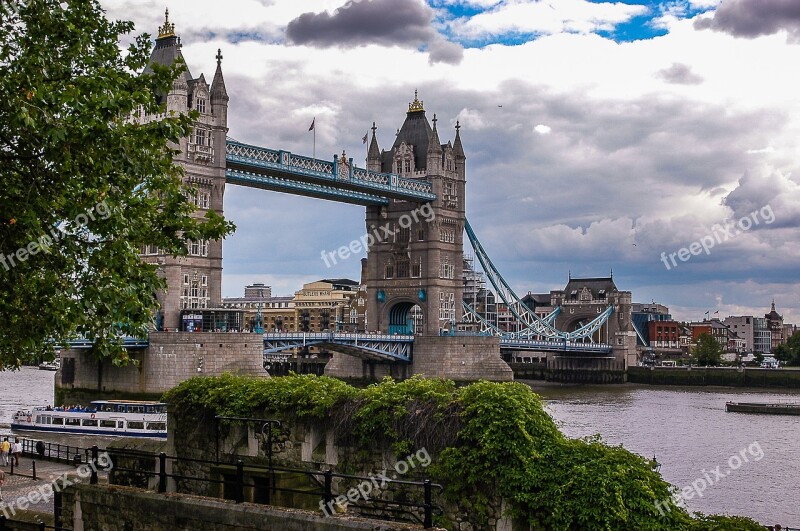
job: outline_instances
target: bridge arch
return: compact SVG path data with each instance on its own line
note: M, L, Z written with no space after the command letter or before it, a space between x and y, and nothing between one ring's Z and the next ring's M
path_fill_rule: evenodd
M425 317L424 312L421 307L417 302L410 299L398 299L387 304L388 330L389 334L412 334L421 332L424 328L424 321Z
M566 322L560 329L566 332L572 332L579 329L598 316L595 314L587 313L587 314L574 317L574 318ZM609 343L608 334L608 324L607 322L591 335L591 342L589 338L578 339L577 342L588 343L592 342L599 343Z

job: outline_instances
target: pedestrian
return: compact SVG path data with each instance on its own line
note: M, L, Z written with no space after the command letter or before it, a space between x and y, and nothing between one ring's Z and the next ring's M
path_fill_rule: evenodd
M0 452L2 456L3 466L9 466L9 455L11 448L11 446L7 437L6 436L0 445Z
M12 446L11 451L12 455L15 460L15 466L19 467L19 458L22 452L22 446L20 442L18 436Z

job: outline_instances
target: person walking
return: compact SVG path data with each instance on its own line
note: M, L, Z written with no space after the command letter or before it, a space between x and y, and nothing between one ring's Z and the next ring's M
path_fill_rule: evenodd
M11 449L11 445L9 442L8 437L5 437L0 445L0 453L2 457L3 466L9 466L9 454Z
M12 446L11 451L12 455L15 460L15 466L19 467L19 458L22 452L22 446L20 442L18 436Z

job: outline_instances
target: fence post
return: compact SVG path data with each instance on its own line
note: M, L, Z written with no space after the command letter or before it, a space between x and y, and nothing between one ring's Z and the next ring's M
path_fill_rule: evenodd
M98 446L94 444L91 448L91 469L90 484L98 484L97 460L98 462Z
M333 501L332 488L332 470L328 470L324 472L324 497L326 506Z
M33 480L37 480L36 469L36 461L34 460L32 460L32 478Z
M424 527L427 529L432 527L432 487L430 479L424 479Z
M54 525L55 531L62 531L63 522L62 519L62 493L60 489L54 489Z
M244 500L244 470L243 472L244 465L243 461L239 459L236 464L236 503L242 503Z
M159 470L158 475L159 479L158 484L158 493L165 493L167 489L166 459L166 453L162 451L159 455Z
M46 531L46 525L44 522L40 522L38 525L38 527L39 531Z

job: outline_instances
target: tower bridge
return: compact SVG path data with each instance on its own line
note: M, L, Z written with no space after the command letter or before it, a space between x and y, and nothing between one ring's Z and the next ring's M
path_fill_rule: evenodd
M368 293L367 316L369 334L264 334L263 340L236 339L227 342L250 353L273 353L309 345L324 347L336 353L326 367L326 374L345 377L422 374L463 380L512 378L511 370L500 358L501 349L508 353L531 351L545 353L557 366L569 368L572 359L584 370L593 357L621 372L635 359L635 334L630 323L630 293L588 282L551 293L548 301L531 303L516 296L494 265L466 218L466 158L457 121L453 139L441 142L436 113L430 121L416 92L390 149L380 149L374 124L364 168L360 168L344 153L327 160L298 155L286 150L252 145L228 137L228 95L222 70L222 53L217 52L214 78L209 86L203 74L195 78L187 68L162 98L168 113L198 112L199 116L191 135L181 140L175 162L184 167L187 190L200 218L210 209L222 215L225 185L236 185L364 206L366 233L376 235L368 250L364 278ZM189 242L187 256L175 257L149 246L141 250L143 261L156 265L169 287L157 296L162 308L148 347L135 353L158 375L161 356L165 362L193 345L199 362L187 364L191 371L206 372L209 366L197 352L206 352L214 343L227 344L210 336L201 342L185 327L185 315L221 307L222 241ZM500 300L509 308L519 325L515 332L502 331L483 322L474 308L462 304L464 285L461 275L465 233ZM169 64L182 60L180 39L166 19L152 51L152 63ZM254 372L252 362L238 363L234 360L219 365L227 370ZM140 374L137 386L156 390L161 383L143 382ZM96 367L98 390L104 380L102 365ZM417 331L411 318L413 311L422 316ZM429 216L409 215L425 208ZM133 343L139 349L148 343Z

